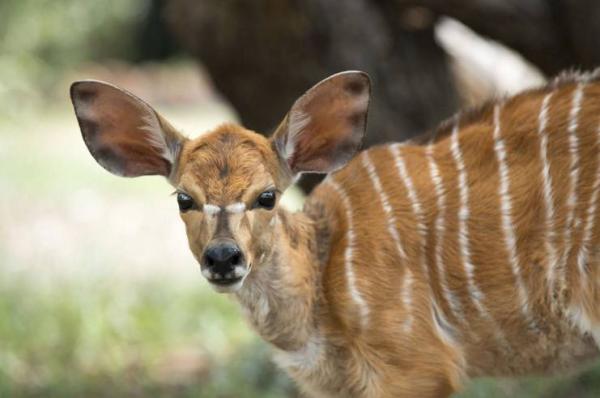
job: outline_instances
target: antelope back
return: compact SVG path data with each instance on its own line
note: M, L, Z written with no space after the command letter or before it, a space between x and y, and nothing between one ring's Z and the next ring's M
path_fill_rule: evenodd
M361 347L378 347L378 353L362 371L389 384L391 391L428 394L455 389L464 375L513 375L564 369L598 353L589 335L600 336L599 254L600 226L597 207L600 188L600 83L596 74L563 76L545 87L489 103L445 122L424 145L396 144L376 147L362 152L343 169L329 176L310 198L309 207L322 208L330 228L329 255L324 266L323 291L333 311L328 331L335 336L352 336L352 344ZM397 378L409 370L414 378ZM366 377L356 377L363 384ZM430 382L438 376L439 383Z

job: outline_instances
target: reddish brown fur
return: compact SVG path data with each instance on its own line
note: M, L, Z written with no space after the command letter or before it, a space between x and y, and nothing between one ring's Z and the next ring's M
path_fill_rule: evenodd
M321 184L307 200L304 212L291 214L282 209L244 211L232 234L255 266L236 296L259 335L274 346L278 361L307 392L320 397L445 397L458 390L466 377L546 374L573 367L599 354L592 336L600 337L599 256L600 224L596 210L584 275L577 268L577 256L583 241L586 216L599 161L600 85L594 76L577 76L494 103L445 124L427 145L405 145L399 148L422 211L420 216L413 211L409 188L402 180L389 146L377 147L359 155ZM297 164L321 165L335 161L328 158L348 128L335 132L340 123L349 123L346 101L333 112L310 121L323 142L304 135L300 145L306 152L285 161L275 150L288 139L280 128L273 141L235 125L224 125L199 138L183 142L178 169L171 182L195 198L196 202L224 206L233 202L244 202L248 210L257 194L271 183L281 192L290 184ZM499 188L502 181L494 138L494 107L501 104L500 131L506 150L512 225L516 241L516 254L533 320L526 320L517 292L517 280L511 265ZM482 317L468 288L468 279L460 239L460 173L452 148L452 128L457 121L460 128L458 140L465 166L469 216L466 224L474 282L484 294L481 302L491 318ZM575 216L571 225L567 225L570 161L568 129L573 93L580 82L585 82L577 132L580 141ZM554 235L547 229L538 120L543 97L553 91L548 110L548 152L554 213ZM202 211L182 213L193 253L199 258L213 233ZM365 155L371 160L396 219L395 229L407 257L402 259L388 229L389 215L365 165ZM570 246L564 262L557 262L557 273L564 272L567 278L550 287L546 276L551 265L546 243L552 243L560 256ZM429 152L438 168L445 199L444 214L438 206L436 188L430 174ZM444 279L460 305L464 319L454 313L442 289ZM413 277L412 305L404 306L404 280ZM435 302L448 324L448 341L432 311ZM348 275L349 226L353 227L354 244L350 255L355 287ZM437 215L443 214L444 236L436 229ZM360 293L368 310L367 323L356 292ZM344 191L351 206L351 221L340 190ZM438 264L435 248L440 244L443 264ZM572 241L565 241L565 230L572 231ZM303 109L314 117L326 101L316 110ZM408 329L405 320L414 318ZM310 155L320 153L316 162ZM425 227L420 235L418 223Z

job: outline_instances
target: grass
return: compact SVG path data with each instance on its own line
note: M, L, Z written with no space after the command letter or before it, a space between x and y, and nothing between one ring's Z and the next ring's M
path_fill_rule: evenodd
M0 396L5 397L93 397L112 396L277 397L286 395L290 382L269 362L266 350L243 324L233 302L198 286L184 286L154 281L137 284L112 280L94 279L77 283L56 281L45 286L28 280L16 280L4 277L0 283L0 364Z

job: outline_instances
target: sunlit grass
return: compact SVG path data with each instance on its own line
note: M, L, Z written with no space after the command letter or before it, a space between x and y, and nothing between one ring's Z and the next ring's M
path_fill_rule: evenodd
M284 396L289 384L268 360L266 350L243 323L233 302L201 286L164 283L158 280L139 284L99 279L39 284L31 281L10 279L3 275L0 283L0 396L45 396L68 397L91 396L174 396L225 397L247 397Z

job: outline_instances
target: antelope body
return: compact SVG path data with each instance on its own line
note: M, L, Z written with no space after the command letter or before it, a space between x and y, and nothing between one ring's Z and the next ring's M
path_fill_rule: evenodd
M201 265L202 273L218 291L230 293L239 301L252 327L274 347L276 361L313 397L445 397L458 390L466 377L551 374L597 357L600 338L600 222L597 208L600 188L600 85L596 74L563 76L548 86L489 104L444 123L426 144L391 144L363 151L348 162L358 148L364 131L369 94L368 78L360 72L344 72L319 83L296 102L270 140L231 123L192 140L183 137L143 101L106 83L86 81L73 84L72 98L86 144L98 162L114 173L127 176L162 174L175 186L191 249ZM308 198L303 212L291 213L277 206L277 198L301 172L331 173Z

